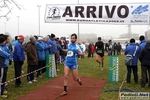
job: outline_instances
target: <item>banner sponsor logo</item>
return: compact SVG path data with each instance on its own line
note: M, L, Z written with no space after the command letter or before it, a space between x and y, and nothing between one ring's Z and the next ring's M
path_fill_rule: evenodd
M57 20L61 18L60 14L60 10L56 7L51 7L53 8L49 8L47 19Z
M149 5L146 5L144 6L141 5L137 7L132 13L133 14L142 14L143 12L147 12L148 10ZM132 7L133 7L133 6L132 5Z
M146 13L149 13L149 5L140 5L137 7L131 6L131 10L132 8L133 10L132 14L133 18L131 21L131 23L135 23L133 24L140 23L149 23L149 20L146 19L149 19L149 14Z
M103 24L149 24L149 5L147 4L102 4L97 4L91 5L93 4L86 5L87 4L83 5L46 5L45 22L48 23L78 23Z

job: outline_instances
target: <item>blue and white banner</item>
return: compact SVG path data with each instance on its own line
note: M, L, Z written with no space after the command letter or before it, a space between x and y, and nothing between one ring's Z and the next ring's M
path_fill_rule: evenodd
M142 3L140 4L91 4L73 5L68 4L64 5L46 5L45 20L46 23L79 23L96 24L133 24L137 25L141 24L145 25L149 24L150 4L148 3Z

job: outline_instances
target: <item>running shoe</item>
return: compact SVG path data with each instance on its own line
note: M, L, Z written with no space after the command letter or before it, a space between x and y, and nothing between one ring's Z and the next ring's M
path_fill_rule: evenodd
M78 78L77 81L79 84L80 85L82 85L82 82L80 78Z
M102 66L101 71L103 71L104 70Z
M27 82L30 84L32 84L32 81Z
M57 69L58 72L61 70Z
M39 82L35 79L31 81L35 82Z
M68 92L64 91L60 94L60 96L64 96L68 94L66 93Z
M3 90L5 91L2 93L6 95L8 92L9 91Z

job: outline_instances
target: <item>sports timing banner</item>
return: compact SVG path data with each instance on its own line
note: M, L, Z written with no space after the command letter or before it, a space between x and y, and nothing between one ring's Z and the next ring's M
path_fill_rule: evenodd
M150 8L148 3L141 3L139 4L91 4L73 5L69 5L71 4L65 5L46 5L45 20L46 23L78 23L99 24L131 24L140 25L138 24L148 25L149 23L149 14Z

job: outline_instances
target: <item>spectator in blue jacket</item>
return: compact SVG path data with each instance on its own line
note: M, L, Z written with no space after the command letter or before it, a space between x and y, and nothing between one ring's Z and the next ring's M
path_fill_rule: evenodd
M147 77L146 76L148 70L148 75L149 79L148 80L150 80L150 44L150 40L148 40L145 47L144 47L140 53L139 58L139 59L141 63L141 66L142 70L141 68L142 76L142 77L140 85L141 87L145 87L146 82L147 78L146 80ZM148 86L150 89L150 81L148 82Z
M10 63L8 62L11 61L13 56L12 57L12 52L10 48L9 47L9 41L10 43L9 36L7 35L3 35L5 39L6 45L5 43L4 50L10 55L8 59L5 59L6 66L5 69L6 72L4 76L5 76L4 79L5 82L7 79L7 77L8 67ZM5 90L4 93L7 93L7 90ZM5 86L7 85L6 83Z
M18 41L15 46L14 48L14 52L13 56L14 64L15 74L15 78L19 77L20 75L21 77L22 66L24 62L25 58L24 52L24 48L22 44L24 42L24 38L26 38L22 35L19 35L18 37ZM20 78L18 79L16 79L15 83L16 87L18 87L23 86L23 85Z
M5 84L3 84L2 83L6 82L5 81L4 77L7 77L5 76L6 74L6 65L7 67L6 63L6 59L8 59L10 55L5 51L5 46L6 42L4 37L2 36L0 36L0 83L1 85L2 84L1 86L0 84L0 96L3 98L6 98L7 96L8 95L4 95L4 92Z
M39 69L43 67L43 64L45 59L45 55L44 48L45 50L43 42L43 38L39 37L38 36L38 41L36 43L36 48L38 56L38 68L36 69ZM42 76L41 77L42 72L41 71L43 70L39 70L38 72L37 70L37 77L41 78Z
M55 35L53 34L51 34L51 37L48 42L50 42L48 43L52 46L49 52L51 53L49 54L56 54L56 50L57 48L55 39Z
M138 73L137 75L138 71L138 66L137 68L138 63L138 59L139 51L137 46L135 42L135 39L131 38L133 39L130 39L130 45L127 46L125 50L125 55L130 54L128 55L132 55L133 59L132 66L127 66L127 83L130 83L131 81L131 73L133 70L134 79L135 83L138 83Z
M146 43L145 37L142 35L139 37L140 43L138 50L139 48L139 52L140 51L145 47Z
M15 39L12 43L13 46L15 46L18 41L17 37L18 39L18 36L15 36Z
M51 34L51 38L49 39L49 43L52 47L50 49L50 54L54 54L55 58L55 62L56 68L57 71L61 71L57 68L57 59L56 55L57 49L56 41L55 40L56 38L54 34Z
M140 53L145 46L146 44L145 36L141 35L139 38L140 42L139 49ZM148 82L147 73L146 71L146 82ZM142 66L141 64L141 68L142 70ZM142 71L141 74L142 75ZM142 77L143 76L141 76L141 77Z
M47 35L45 38L44 36L43 44L44 48L45 58L43 65L44 66L46 66L46 57L49 53L49 51L51 47L52 46L48 43L49 37ZM43 70L42 68L42 73L45 73L46 69L45 67Z

